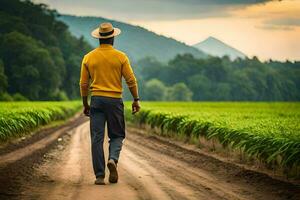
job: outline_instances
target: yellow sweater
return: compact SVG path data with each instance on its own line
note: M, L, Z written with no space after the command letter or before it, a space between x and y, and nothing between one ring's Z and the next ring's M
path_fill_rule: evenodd
M108 44L101 44L99 47L93 50L84 56L82 63L81 69L80 86L80 90L81 96L87 96L90 88L91 96L105 96L109 97L122 98L122 77L124 77L127 84L129 88L137 85L136 79L135 77L128 58L126 54L113 48L113 46Z

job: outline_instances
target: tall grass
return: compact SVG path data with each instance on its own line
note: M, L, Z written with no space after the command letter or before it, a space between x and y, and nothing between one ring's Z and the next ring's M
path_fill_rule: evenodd
M190 138L196 138L203 137L208 140L217 140L225 147L236 149L243 152L247 155L254 157L265 163L280 166L284 168L288 168L299 169L300 163L300 103L193 103L145 102L142 106L142 111L133 117L130 113L130 107L127 105L126 115L127 119L134 123L143 124L148 124L153 128L155 127L160 128L162 133L167 132L178 135L182 134Z
M1 102L0 105L0 141L5 141L10 138L19 136L27 133L40 126L45 125L53 121L65 119L73 115L78 111L81 106L80 102L74 101L69 101L67 102L16 102L11 103Z

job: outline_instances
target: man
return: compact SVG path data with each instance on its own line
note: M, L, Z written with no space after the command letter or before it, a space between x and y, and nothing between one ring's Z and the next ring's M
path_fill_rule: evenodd
M121 30L113 27L111 23L102 23L98 28L91 32L92 37L99 39L101 45L84 56L81 67L80 88L84 109L84 114L90 117L90 124L92 156L94 173L96 177L95 184L101 185L105 184L104 180L105 174L105 163L103 147L105 124L107 121L107 126L109 141L109 159L107 165L110 172L109 183L117 183L118 179L117 165L125 134L124 111L124 107L122 99L122 77L124 77L127 84L134 99L132 105L132 114L138 112L140 108L137 83L128 58L126 54L113 48L114 37L120 34ZM89 107L88 103L88 96L89 88L91 93L91 102Z

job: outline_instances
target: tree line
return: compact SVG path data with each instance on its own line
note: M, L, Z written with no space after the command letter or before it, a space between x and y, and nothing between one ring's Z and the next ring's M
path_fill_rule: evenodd
M144 100L171 100L218 101L300 101L300 61L293 62L289 61L282 62L270 60L265 62L260 61L257 57L242 59L238 58L232 62L227 55L221 58L217 57L211 57L204 59L198 59L189 54L186 54L177 56L166 64L161 63L152 58L146 58L141 60L135 64L135 70L138 75L141 94Z
M49 10L46 4L35 4L29 1L11 0L0 0L0 100L62 100L78 98L78 83L81 59L83 55L93 48L81 38L77 39L68 31L68 27L62 22L57 20L58 13L54 10Z

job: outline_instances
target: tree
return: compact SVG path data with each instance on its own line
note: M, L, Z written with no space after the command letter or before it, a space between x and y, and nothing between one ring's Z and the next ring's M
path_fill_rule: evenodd
M80 63L83 55L89 51L91 47L82 37L78 39L70 34L67 25L57 19L58 14L55 10L51 10L44 4L35 4L30 1L12 0L2 0L0 3L0 59L3 60L5 76L7 77L7 86L5 90L10 94L19 93L27 98L31 100L50 100L59 99L78 98L79 94L78 84ZM0 75L0 91L5 83L3 76Z
M136 64L137 67L135 71L139 77L140 76L143 80L147 81L153 78L157 78L159 79L163 78L162 73L162 72L165 67L162 63L158 62L155 58L147 57L146 58L139 60ZM134 64L133 67L135 66Z
M193 94L191 90L185 85L187 84L181 83L177 83L172 86L173 87L168 88L167 96L166 99L170 101L191 101L192 99Z
M4 72L4 68L2 60L0 60L0 94L4 93L5 92L8 85L7 80L7 78Z
M189 76L188 82L188 86L191 90L193 93L193 100L209 100L213 98L213 92L212 88L213 84L210 79L209 80L206 76L199 74L197 74L190 77Z
M31 100L46 99L54 93L59 87L61 83L61 78L60 73L58 73L54 62L52 59L48 50L42 47L43 46L32 38L17 32L11 32L3 36L3 40L1 48L5 51L1 52L5 65L5 70L9 75L9 85L8 89L9 93L19 93L23 95L27 98Z
M66 61L66 76L64 79L63 84L63 88L66 92L70 99L74 99L77 97L78 97L79 88L78 88L80 72L80 68L81 58L75 55L71 55Z
M231 87L229 83L221 83L223 82L216 84L216 88L214 94L214 100L219 100L224 101L233 99L231 97Z
M225 57L223 58L225 61L222 60L222 58L215 57L209 57L205 62L203 70L203 75L204 75L212 81L217 82L225 82L229 73L229 71L228 67L223 63L228 63L227 58Z
M152 79L147 82L146 82L144 90L145 96L144 98L151 101L160 101L165 100L165 97L167 89L164 84L160 81L156 79Z
M252 81L248 77L246 72L241 70L238 70L231 74L230 82L229 82L231 86L231 96L230 94L232 100L244 101L247 100L255 100L258 98L258 94L254 87L254 85Z
M202 64L203 60L194 58L194 56L190 54L185 54L181 55L177 55L174 59L170 60L167 67L165 68L169 71L164 73L166 75L164 78L166 83L170 85L172 85L176 83L181 82L187 83L188 78L192 75L195 74L199 74L202 69Z
M13 101L28 101L28 99L19 93L15 93L17 94L14 94L12 98L13 98Z
M142 77L146 77L146 80L151 79L157 79L161 81L168 87L178 83L184 83L193 93L193 100L220 100L265 101L300 100L300 62L293 62L289 61L283 62L275 61L261 62L257 57L242 59L237 59L232 61L226 56L222 58L210 57L207 59L197 59L190 55L186 54L177 56L166 65L159 64L148 58L147 69L141 69ZM172 90L170 89L167 93L169 97Z

